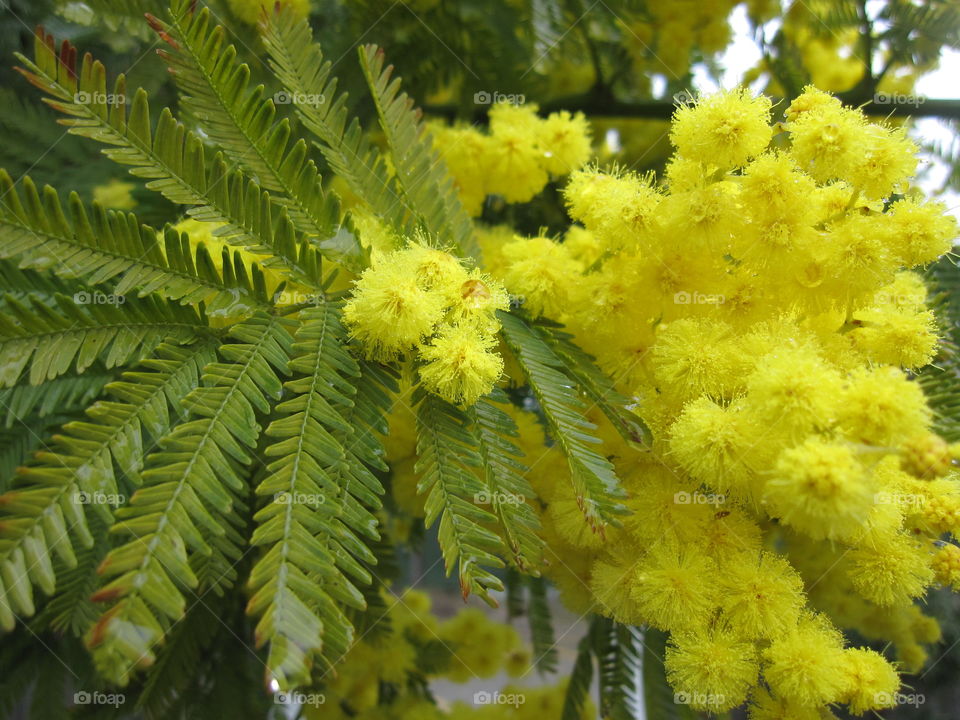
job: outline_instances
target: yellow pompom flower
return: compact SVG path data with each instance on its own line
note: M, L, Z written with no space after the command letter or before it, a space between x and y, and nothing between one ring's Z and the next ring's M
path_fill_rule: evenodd
M495 143L489 136L469 127L449 127L431 123L430 130L434 143L453 178L461 199L468 214L475 217L481 214L486 196L490 192L489 171L493 150Z
M494 346L494 339L480 335L474 328L462 326L446 326L440 330L437 336L428 344L421 347L419 357L425 363L418 368L420 378L425 388L453 404L471 406L482 396L490 392L503 372L503 361L499 354L491 350Z
M960 547L952 543L946 543L937 550L932 559L932 567L937 582L946 587L960 590Z
M850 648L843 651L843 671L847 686L843 699L852 714L861 715L869 711L893 707L897 704L896 693L900 686L900 679L895 669L884 657L875 651L865 648Z
M638 566L633 577L630 595L642 616L653 626L665 630L676 630L697 628L705 624L710 611L716 607L715 563L694 547L680 549L667 545L661 545L653 550Z
M565 201L572 217L582 222L588 230L595 233L604 248L614 250L651 241L650 235L658 226L659 222L657 210L663 196L651 185L651 178L631 173L608 174L590 168L573 173L564 190Z
M861 113L844 107L834 97L809 86L803 94L794 100L787 112L787 117L791 119L790 126L791 144L790 153L798 166L819 182L825 182L835 179L845 180L860 159L858 153L862 150L865 121Z
M538 143L543 150L543 166L550 173L556 175L566 175L583 166L589 159L591 150L589 125L583 113L579 112L573 115L566 111L552 113L540 123Z
M719 713L733 708L745 702L749 690L757 682L758 666L755 646L725 628L677 633L666 650L664 664L668 679L677 694L694 709Z
M451 288L453 300L449 313L450 322L477 328L482 334L493 335L499 330L500 325L496 318L496 311L509 309L509 295L501 284L483 271L476 269L464 275L463 280L455 289Z
M916 152L918 147L907 137L903 128L887 128L875 123L867 125L859 140L855 144L855 151L859 157L858 162L851 164L843 178L869 198L876 199L885 197L899 189L906 179L914 173L917 163Z
M503 279L510 292L521 297L525 308L534 316L545 314L553 318L561 316L565 310L565 305L582 270L581 265L571 257L564 246L544 237L519 238L503 246L502 252L506 265Z
M854 537L860 532L874 501L867 479L865 470L849 447L812 436L802 444L782 452L764 488L764 500L771 515L779 517L782 522L814 538L843 539Z
M763 552L758 556L744 554L725 564L720 575L720 605L725 619L743 635L750 638L776 638L795 625L804 602L803 593L803 583L799 575L786 559L769 552Z
M621 623L630 625L643 622L643 617L630 593L634 578L633 560L627 564L604 560L598 560L591 567L590 589L598 602L597 612L610 617Z
M828 703L840 701L847 688L844 675L845 659L840 634L820 618L809 618L801 621L798 626L772 642L763 653L763 677L774 693L785 700L802 706L815 707Z
M536 107L532 105L517 106L507 103L496 103L489 112L489 119L492 142L490 148L488 186L489 192L502 195L507 202L527 202L540 192L548 182L549 176L543 164L544 154L538 143L540 131L540 120L536 115Z
M890 240L893 250L902 264L907 267L929 264L950 250L958 233L957 222L953 216L946 213L946 208L942 203L933 201L920 203L911 198L905 198L892 204L888 212Z
M840 427L850 440L879 445L894 445L928 427L931 420L931 413L920 386L906 377L903 372L895 368L881 366L874 368L862 368L852 374L839 402L838 416Z
M788 345L760 358L746 382L748 406L756 412L760 421L768 425L775 425L796 434L807 434L815 428L826 428L834 421L836 405L842 385L841 375L826 363L811 346L792 348Z
M443 294L424 289L417 280L408 263L402 261L400 252L385 256L380 263L364 271L356 282L352 297L344 306L344 319L353 337L360 341L367 356L379 360L394 360L432 334L435 326L442 319L446 304Z
M750 158L759 155L768 145L772 136L770 121L771 101L764 96L753 97L747 89L741 89L700 97L695 104L678 108L674 115L670 138L680 155L690 158L707 158L724 170L745 164Z
M834 720L835 716L825 706L801 706L776 697L762 687L758 687L753 694L747 710L747 717L751 720Z
M853 586L862 597L880 606L901 606L910 604L914 599L922 596L934 578L931 553L924 543L905 533L892 533L873 538L871 542L853 549L848 556L849 564L847 573Z
M662 389L683 400L693 399L703 394L718 398L726 396L743 380L739 372L742 356L732 342L733 333L729 325L721 321L693 318L685 318L659 326L652 354L654 376Z
M670 450L677 463L695 479L723 492L735 490L742 495L746 489L751 472L745 462L759 429L741 409L735 405L723 406L716 403L708 397L702 397L687 404L676 422L670 427L669 434Z

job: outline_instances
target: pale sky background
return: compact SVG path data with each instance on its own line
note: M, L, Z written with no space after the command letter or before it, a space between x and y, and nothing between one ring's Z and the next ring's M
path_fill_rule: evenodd
M735 87L746 70L756 65L761 58L759 47L751 35L745 5L738 5L731 17L731 23L734 33L734 40L721 57L720 64L725 69L719 84L726 88ZM922 77L915 87L915 94L921 97L944 99L960 99L960 51L953 48L944 48L939 69ZM911 135L920 142L925 141L950 142L953 135L943 122L934 118L920 118L915 120ZM948 173L947 165L924 153L920 170L923 174L917 184L928 193L938 191ZM694 68L694 90L707 91L718 89L718 85L709 75L705 67L701 65ZM940 198L947 206L950 212L960 219L960 194L948 190ZM779 19L767 24L766 38L772 38L779 24ZM876 8L876 2L868 3L868 12L874 11L869 6ZM758 82L755 89L759 90L763 82Z

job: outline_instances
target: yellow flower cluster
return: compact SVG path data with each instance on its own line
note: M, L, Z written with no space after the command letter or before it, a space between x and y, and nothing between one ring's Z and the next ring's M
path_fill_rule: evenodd
M833 717L829 705L843 702L854 715L887 707L900 684L892 662L870 649L847 647L840 627L895 646L901 667L914 671L925 662L924 645L938 641L939 628L915 603L933 583L955 586L960 578L960 549L942 537L960 534L960 490L951 449L932 430L932 415L922 390L909 373L929 363L937 347L937 329L917 268L948 252L958 229L943 207L907 192L917 150L900 130L873 123L820 90L808 89L786 109L786 123L773 126L769 101L733 90L677 110L670 137L676 149L663 183L631 173L590 168L573 173L564 193L575 226L561 239L517 237L502 229L483 230L479 239L489 266L532 315L545 314L566 324L636 405L654 434L649 452L637 452L591 412L624 482L630 514L603 539L588 527L564 473L562 457L530 414L518 412L522 446L536 462L532 477L548 547L548 573L574 610L596 610L625 623L657 627L672 634L666 662L669 680L697 709L722 712L748 701L752 720Z
M726 48L731 41L731 31L728 19L738 0L710 0L704 3L693 0L675 0L668 3L650 3L644 6L644 12L634 17L628 15L623 18L623 44L632 57L635 72L640 78L655 73L665 74L671 79L686 76L689 70L694 47L706 54L717 53ZM751 3L759 6L771 3Z
M499 102L489 110L489 135L471 127L449 127L437 124L430 127L433 139L455 181L466 209L473 216L480 215L486 195L497 194L512 203L529 201L543 189L551 176L563 176L583 166L590 158L591 150L589 126L582 113L556 112L543 119L538 116L536 104L521 105Z
M432 612L429 595L408 588L400 597L383 594L389 610L367 634L357 640L336 666L336 672L324 675L315 695L324 698L322 702L304 704L305 718L373 720L428 720L446 718L495 718L501 715L489 713L482 694L480 703L469 706L458 703L448 714L432 703L411 680L417 675L427 680L440 679L461 683L493 678L502 672L518 679L531 671L532 654L511 625L495 621L478 608L465 609L443 622ZM521 698L516 707L530 706L520 718L544 717L543 713L535 715L537 707L561 707L563 698L563 686L533 690L506 688L495 692ZM493 710L503 713L503 703L490 702ZM383 686L391 686L388 695L383 693ZM494 690L485 693L494 699Z
M380 361L388 361L416 354L419 378L425 388L452 403L469 406L491 390L503 371L503 361L496 349L496 335L500 327L495 311L508 308L509 298L501 285L479 270L467 270L456 257L446 252L415 242L404 249L382 255L356 281L352 297L344 306L344 318L354 338L358 340L367 356Z

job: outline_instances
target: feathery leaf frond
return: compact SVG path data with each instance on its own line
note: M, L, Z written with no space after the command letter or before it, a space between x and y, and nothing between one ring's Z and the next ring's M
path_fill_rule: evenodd
M361 369L345 349L346 334L337 306L327 303L302 311L289 366L295 377L284 384L293 396L274 408L279 415L264 432L275 441L263 453L271 459L267 476L257 489L257 494L269 500L254 518L258 524L250 543L268 548L252 570L249 583L253 593L247 611L261 616L256 632L258 645L269 642L268 668L283 689L308 683L313 656L324 650L335 659L350 647L353 628L337 603L360 609L365 607L364 597L352 582L369 583L372 578L360 563L376 564L376 559L353 532L366 533L374 518L364 507L378 508L383 488L370 472L358 473L365 503L347 507L337 486L342 476L358 469L356 458L337 438L350 438L353 430L340 413L353 405L354 385Z
M269 413L269 398L278 399L283 389L278 374L286 372L290 351L289 320L260 314L230 328L229 335L233 341L222 344L218 351L224 362L210 362L203 368L202 385L191 391L181 403L195 418L176 426L160 440L161 450L148 456L146 469L141 473L143 485L118 513L112 532L132 536L133 540L110 551L99 572L111 580L95 594L96 601L114 602L87 635L100 671L117 682L126 683L133 668L152 664L155 644L163 637L169 624L183 616L185 600L181 589L195 588L200 583L189 563L190 555L215 552L205 534L220 538L230 532L217 518L230 515L245 484L241 467L250 464L260 431L255 413Z
M319 139L318 146L330 167L378 218L399 231L405 229L405 211L391 173L376 147L363 132L358 119L348 120L347 93L337 93L337 79L331 76L331 63L325 60L319 44L313 42L313 33L308 21L297 17L289 8L282 8L280 12L272 14L264 28L263 39L270 56L270 65L281 82L303 125Z
M499 312L503 337L523 369L532 390L547 420L554 439L563 451L568 461L576 495L587 520L600 532L607 523L615 522L615 515L623 512L623 505L617 500L625 496L611 462L590 446L599 444L600 440L590 433L597 427L584 417L586 404L579 394L576 382L564 374L565 364L550 347L536 327L532 327L515 314Z
M99 359L108 368L125 364L148 353L169 337L181 343L188 341L207 328L205 320L195 309L166 302L152 295L142 298L106 295L97 291L79 291L72 298L58 293L52 306L36 300L22 302L7 296L5 313L0 315L0 387L14 385L26 367L30 384L38 384L65 374L73 365L79 374Z
M37 453L37 463L20 469L21 484L0 497L3 519L0 526L0 622L7 629L13 626L14 614L33 615L32 584L36 584L48 595L55 589L54 555L68 568L77 567L74 542L88 548L95 542L87 521L87 507L108 523L112 518L110 503L117 504L121 493L113 463L122 469L128 479L135 480L142 461L144 428L156 439L169 427L168 403L176 405L197 382L199 368L210 357L212 343L201 341L186 349L162 344L154 358L143 361L144 371L131 372L124 380L106 386L115 400L96 402L88 411L89 420L65 424L62 435L55 436L53 449Z
M266 97L262 86L249 88L250 67L237 61L237 48L227 42L225 27L212 23L210 11L206 7L195 11L193 0L174 0L171 6L169 24L152 17L147 18L170 48L162 52L183 95L183 101L188 111L198 120L213 142L220 146L229 158L252 173L266 190L277 194L276 198L286 206L296 228L318 242L333 236L339 220L339 204L334 196L325 194L315 164L308 156L308 146L302 138L290 145L290 123L285 118L275 123L276 109L274 103Z
M19 257L22 267L50 268L63 278L80 278L93 285L119 279L111 294L123 295L135 289L142 295L155 292L184 303L206 302L211 313L236 313L246 307L265 308L269 306L263 288L239 282L230 262L224 263L225 272L219 272L202 243L193 252L186 237L169 228L161 241L153 230L141 224L133 214L105 211L95 202L92 207L92 219L74 192L69 197L70 219L64 213L57 192L48 186L40 193L29 177L24 177L22 199L7 172L0 170L0 240L0 258Z
M452 244L462 252L475 257L479 251L474 246L472 224L461 202L445 163L432 145L432 139L420 119L420 112L414 109L412 99L400 91L400 79L391 80L393 66L384 67L384 52L376 46L369 45L359 48L360 61L378 112L379 119L391 153L398 187L409 209L430 238Z
M206 162L204 142L175 119L165 107L152 130L147 93L140 87L134 92L132 102L127 98L125 76L119 74L109 94L105 67L86 53L78 70L76 66L76 49L65 41L60 55L55 52L53 36L37 31L34 62L17 54L24 67L16 69L31 83L51 96L47 103L69 117L60 121L70 132L107 145L103 152L118 164L129 166L133 176L148 179L146 187L160 193L172 202L189 206L188 213L198 220L224 224L215 232L232 244L242 246L265 257L265 263L280 270L292 279L311 285L316 284L299 256L305 254L306 240L298 235L285 207L237 168L229 167L221 151ZM339 212L335 200L321 196L314 201L328 214L327 235L331 234Z
M496 605L488 590L503 590L503 584L486 567L500 568L504 565L498 554L506 551L501 538L486 528L496 523L497 516L473 503L485 493L485 486L474 471L483 462L470 428L469 419L463 411L435 396L418 389L414 398L417 408L417 459L415 469L419 476L418 492L426 493L425 510L425 525L430 526L439 519L438 537L448 575L456 565L463 598L474 592L491 605Z
M523 453L511 440L520 434L512 417L493 403L491 399L481 398L468 412L481 460L486 483L484 500L489 503L503 533L506 544L518 569L537 575L543 551L543 540L538 534L541 524L528 501L533 499L535 493L525 475L527 468L519 459ZM506 401L506 397L501 393L496 393L498 401Z

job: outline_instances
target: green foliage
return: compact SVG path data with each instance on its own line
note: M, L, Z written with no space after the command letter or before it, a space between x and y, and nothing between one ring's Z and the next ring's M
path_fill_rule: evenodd
M438 535L448 575L456 566L462 595L476 594L492 605L496 604L489 591L503 589L503 583L488 568L499 568L504 564L498 555L504 550L501 538L484 526L496 523L496 515L475 504L487 489L474 470L482 464L482 459L465 412L431 394L419 391L415 398L418 436L416 470L419 476L418 492L426 494L425 523L430 526L439 519Z
M8 296L6 300L6 314L0 316L0 386L10 386L18 382L26 368L28 381L35 385L55 378L69 371L72 365L80 374L99 359L108 369L123 364L149 353L168 337L184 342L190 340L206 327L203 317L192 308L170 304L152 296L133 298L81 291L71 297L57 293L50 305L37 300L23 302Z
M315 164L308 158L307 143L301 138L290 145L291 128L288 119L275 120L276 109L272 101L263 96L263 87L248 88L250 71L246 64L236 62L237 49L226 41L226 29L222 26L212 24L209 10L204 8L192 13L192 0L175 0L171 6L169 25L151 17L151 24L171 48L163 53L181 91L184 107L228 157L258 178L266 190L274 192L288 210L295 226L319 242L333 233L339 215L338 203L324 194Z
M534 497L534 492L525 476L527 469L519 459L524 454L512 441L519 433L512 417L486 398L481 398L468 412L476 442L486 482L484 502L489 504L501 527L514 564L521 571L538 575L543 553L543 540L538 534L540 527L539 520L526 499ZM507 401L502 392L497 392L499 402Z
M251 280L242 264L225 257L222 263L223 271L218 271L204 245L199 244L195 252L191 251L188 237L168 228L161 239L155 231L141 224L133 214L105 210L95 203L89 214L74 192L69 196L70 220L64 213L57 192L47 185L40 193L29 177L22 178L23 191L18 191L9 175L0 169L0 236L5 241L0 248L0 258L19 258L22 267L50 268L63 278L80 278L93 285L116 281L111 294L119 297L135 289L144 294L154 292L184 303L205 302L212 316L245 312L266 306L265 288L261 273L255 269Z
M376 46L368 45L359 49L361 65L375 103L381 127L386 137L399 190L404 203L428 237L444 243L450 243L462 253L475 256L478 252L472 243L472 225L464 209L443 161L432 147L430 139L410 98L400 91L400 79L391 80L392 66L384 67L384 52Z
M313 32L309 23L287 10L271 16L264 29L263 40L269 54L270 65L283 87L288 99L301 100L294 103L297 116L305 128L315 135L317 144L331 169L378 219L398 230L405 229L405 207L399 200L395 181L377 148L364 133L357 118L350 120L346 93L337 92L338 80L331 76L331 63L325 60L319 44L313 42Z
M563 373L568 366L551 348L540 329L527 323L516 314L500 312L504 339L523 369L532 390L548 422L553 438L567 458L576 495L588 521L601 533L606 523L615 522L615 516L623 511L623 505L617 501L625 495L614 472L613 466L605 457L590 446L601 443L591 432L597 427L585 418L586 403L579 393L580 386L577 381Z
M550 673L555 671L558 659L557 646L550 609L547 597L547 584L543 578L530 577L526 578L529 591L529 600L528 609L530 633L533 648L535 665L541 673Z
M99 569L110 581L95 594L95 600L113 603L87 635L98 666L106 676L125 684L133 668L153 661L153 647L184 613L186 601L182 592L200 586L189 560L193 554L209 555L218 551L204 536L216 538L230 533L216 517L228 517L245 483L245 466L250 465L260 429L255 412L269 413L271 399L278 399L283 389L278 374L287 372L291 341L287 331L290 321L259 314L230 328L228 341L217 350L223 362L209 362L203 367L202 385L191 390L181 403L195 418L178 425L159 439L160 451L149 455L141 475L143 484L119 512L112 532L133 538L111 551Z
M284 385L292 396L274 408L279 415L265 431L274 441L264 453L272 460L267 469L269 474L257 488L258 495L269 499L254 519L259 523L250 543L269 548L253 568L249 582L253 593L248 610L262 617L257 627L257 644L269 642L268 668L283 689L308 683L312 656L323 650L332 662L347 651L352 640L352 626L337 603L364 610L366 600L352 582L369 584L372 578L361 563L376 564L377 560L359 536L377 540L376 519L370 512L379 507L383 488L353 450L354 432L341 413L354 405L355 383L361 369L343 347L345 332L336 307L326 303L301 313L289 368L296 376Z
M583 716L584 707L587 700L594 673L592 639L593 627L583 636L579 642L575 661L569 677L562 713L561 720L580 720Z
M930 304L935 311L941 330L941 341L937 356L932 363L920 371L917 378L923 388L934 414L934 430L950 442L960 441L960 308L953 299L960 296L960 268L955 257L948 255L931 265L927 271L927 281L932 296Z
M37 453L36 464L20 469L20 484L0 497L0 505L6 518L0 527L0 621L7 630L14 626L14 613L32 615L35 609L31 585L37 585L49 596L55 589L54 555L69 569L78 565L74 544L89 548L95 544L87 518L88 512L99 514L103 522L111 519L110 500L116 505L121 493L114 469L115 461L130 482L134 482L143 460L143 428L158 438L169 425L168 402L176 403L196 382L198 366L208 357L209 346L201 342L186 350L166 345L159 347L155 357L143 362L152 372L136 372L106 388L117 400L96 402L88 411L89 421L66 424L62 435L55 436L53 449Z

